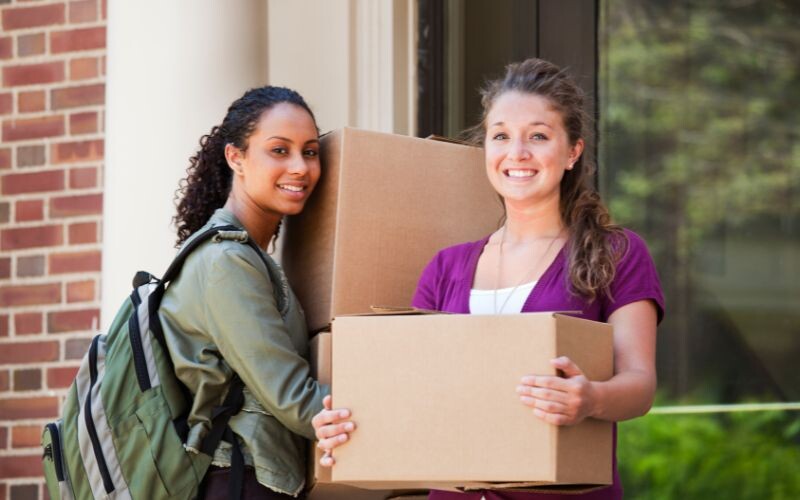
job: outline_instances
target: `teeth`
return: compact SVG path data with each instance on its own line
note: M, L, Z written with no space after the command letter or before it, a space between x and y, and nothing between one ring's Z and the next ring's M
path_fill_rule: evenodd
M280 188L286 190L295 192L299 192L304 190L304 187L300 186L288 185L279 185Z
M507 170L506 174L510 177L515 177L519 178L526 177L531 177L535 175L535 171L526 169L524 170Z

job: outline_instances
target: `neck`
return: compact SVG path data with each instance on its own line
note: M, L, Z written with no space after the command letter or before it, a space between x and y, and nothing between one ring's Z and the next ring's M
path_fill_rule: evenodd
M517 203L511 200L505 200L506 214L506 241L510 243L522 242L544 238L554 238L563 232L564 227L559 208L559 199L556 197L543 203L538 203L534 205Z
M277 214L266 212L255 205L252 201L235 195L233 190L225 203L224 208L230 211L243 225L248 234L259 247L266 250L270 242L276 231L281 218Z

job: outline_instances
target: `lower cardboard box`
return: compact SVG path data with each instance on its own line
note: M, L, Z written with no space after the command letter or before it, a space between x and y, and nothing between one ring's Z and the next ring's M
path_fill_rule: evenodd
M608 380L613 374L613 333L610 325L556 313L532 313L513 315L371 315L338 317L332 322L330 374L335 407L351 408L358 429L349 443L336 450L336 465L329 476L332 483L393 492L419 488L459 490L504 489L584 491L612 483L613 428L611 423L589 418L575 426L554 426L532 416L530 409L521 404L514 390L523 374L557 375L549 360L564 354L574 360L590 380Z
M307 484L310 485L307 500L420 500L427 499L427 490L410 488L390 489L367 489L345 484L333 483L331 477L331 469L321 466L322 451L313 444L308 453L309 458ZM311 341L310 358L311 370L315 377L320 383L331 384L331 332L322 332L314 336Z

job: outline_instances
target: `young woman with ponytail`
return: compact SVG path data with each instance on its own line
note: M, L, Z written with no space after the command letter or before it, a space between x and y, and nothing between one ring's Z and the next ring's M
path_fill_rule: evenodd
M663 316L664 302L655 266L643 240L634 233L613 224L593 184L594 168L582 153L589 128L581 90L566 73L547 61L532 59L508 66L504 77L490 83L482 93L483 119L471 132L485 151L487 177L504 202L506 217L502 227L484 239L441 250L423 272L412 304L417 307L454 313L499 314L546 311L578 311L580 317L614 325L614 376L606 382L587 381L580 367L564 356L550 361L565 377L526 375L515 388L521 403L532 409L532 417L557 425L574 425L589 417L616 422L640 416L650 410L656 386L655 360L656 326ZM489 490L471 493L431 492L430 498L437 500L554 500L562 495ZM333 412L324 412L314 423L321 446L331 449L346 441L347 433ZM614 485L582 495L562 496L569 499L606 500L623 498L614 456ZM326 463L333 464L332 457L326 456Z
M180 246L211 226L233 226L245 232L260 249L260 256L255 249L236 240L243 233L205 243L189 255L179 276L166 290L159 312L177 376L193 394L193 404L188 419L187 450L198 451L209 431L214 408L223 402L234 373L245 383L243 408L228 423L240 446L245 465L242 497L274 499L303 497L307 439L313 439L312 417L323 409L323 400L330 390L312 379L306 359L308 352L307 329L303 313L281 269L268 255L267 248L277 235L282 217L300 212L320 177L318 130L312 112L298 93L282 87L263 87L250 90L230 106L223 122L200 140L200 150L194 155L178 193L178 210L175 218ZM230 444L223 442L213 452L212 468L207 472L202 498L227 499L233 457Z

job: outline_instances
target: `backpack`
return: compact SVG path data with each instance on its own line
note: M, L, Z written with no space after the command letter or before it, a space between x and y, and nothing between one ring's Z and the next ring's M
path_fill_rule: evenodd
M138 272L133 281L133 292L119 309L108 331L94 337L64 402L61 418L46 425L42 433L43 464L49 496L53 499L89 499L93 498L156 499L164 498L187 499L202 496L202 482L220 440L225 438L233 447L229 498L240 498L244 466L241 451L228 424L230 417L239 411L243 403L242 382L234 372L224 403L212 412L212 427L203 442L201 453L191 453L183 447L188 430L187 418L192 402L191 392L176 377L157 312L167 285L177 277L188 255L206 241L234 240L253 247L266 266L262 253L245 232L234 226L217 226L204 231L189 241L174 259L161 280L144 271Z

